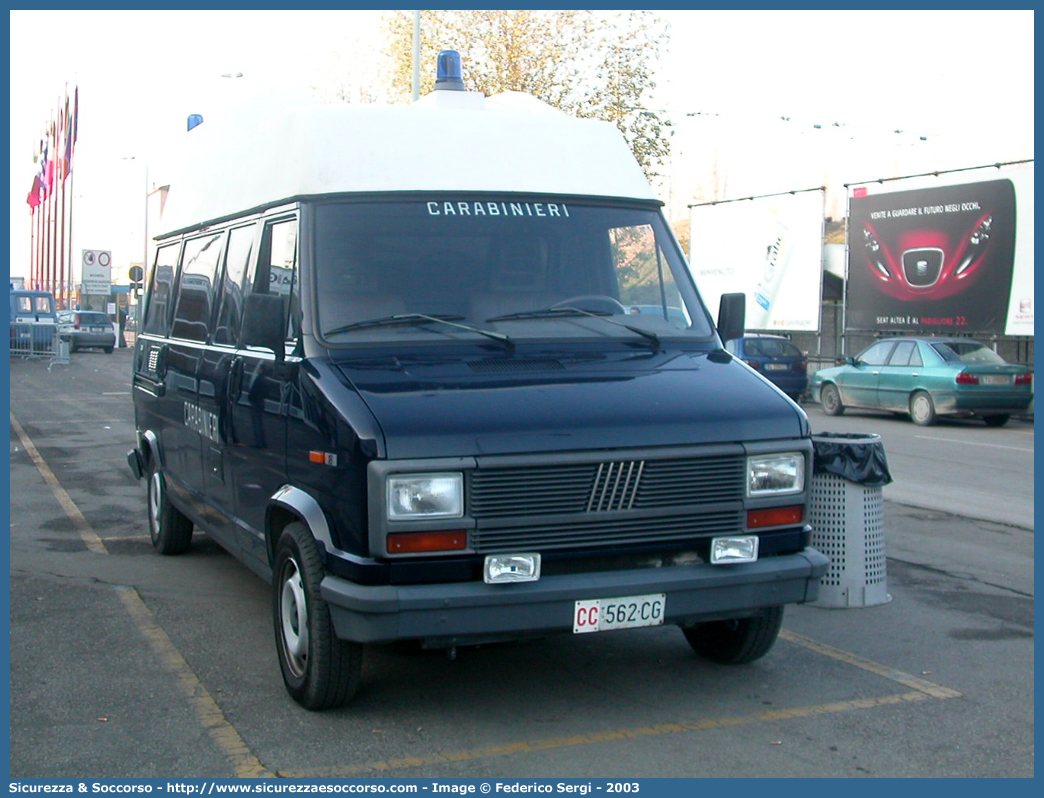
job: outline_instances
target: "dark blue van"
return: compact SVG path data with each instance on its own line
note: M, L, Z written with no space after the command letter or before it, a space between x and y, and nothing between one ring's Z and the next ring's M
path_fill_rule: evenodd
M195 528L204 531L272 584L275 635L283 679L292 697L310 710L341 705L358 687L364 645L399 641L445 648L561 632L577 634L676 624L697 653L721 662L746 663L767 653L777 636L785 604L813 600L828 560L809 546L810 428L804 412L722 348L743 330L742 296L726 297L716 330L652 191L616 129L604 123L570 118L528 97L438 90L409 107L242 109L234 119L209 119L190 133L189 170L173 181L149 278L147 305L135 352L133 377L137 440L128 463L147 484L148 522L153 545L163 555L187 551Z

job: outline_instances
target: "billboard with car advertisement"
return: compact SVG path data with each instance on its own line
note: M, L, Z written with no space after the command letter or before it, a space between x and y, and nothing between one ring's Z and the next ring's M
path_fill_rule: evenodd
M746 329L776 331L819 331L822 272L824 190L815 189L797 192L690 206L690 268L710 312L716 315L721 294L741 292L746 295Z
M851 187L849 222L849 255L846 306L847 330L1022 335L1033 335L1033 164L1025 166L962 171Z

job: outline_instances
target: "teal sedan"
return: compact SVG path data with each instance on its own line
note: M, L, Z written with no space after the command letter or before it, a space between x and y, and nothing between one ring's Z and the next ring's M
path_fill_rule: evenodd
M827 415L841 415L846 407L882 410L908 414L914 423L925 426L934 424L940 415L981 417L988 426L1004 426L1012 414L1025 412L1033 400L1032 369L1008 363L984 343L964 338L888 338L872 345L854 358L846 358L845 364L815 372L809 384L813 400L821 403Z

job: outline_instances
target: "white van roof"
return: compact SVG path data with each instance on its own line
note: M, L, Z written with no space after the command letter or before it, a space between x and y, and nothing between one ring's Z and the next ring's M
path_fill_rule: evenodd
M526 193L657 200L619 130L606 122L573 118L528 95L510 91L488 97L476 92L435 91L410 105L318 105L286 104L275 108L254 102L223 115L211 116L187 134L178 169L173 174L160 225L160 235L300 197L347 192L471 192Z

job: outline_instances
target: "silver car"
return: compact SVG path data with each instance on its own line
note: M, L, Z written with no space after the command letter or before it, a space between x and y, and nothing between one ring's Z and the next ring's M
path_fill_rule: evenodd
M58 329L60 338L70 341L70 352L86 348L100 348L107 353L112 353L116 343L115 326L105 313L95 311L58 311Z

